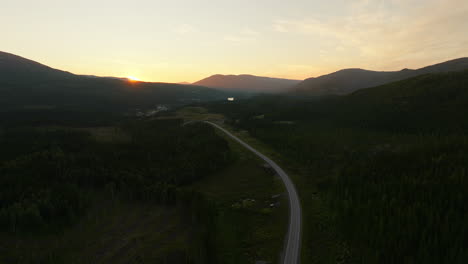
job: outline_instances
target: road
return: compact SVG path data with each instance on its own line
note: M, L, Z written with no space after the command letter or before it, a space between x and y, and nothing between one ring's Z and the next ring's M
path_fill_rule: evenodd
M227 135L261 158L271 166L281 178L287 190L289 202L290 215L288 231L284 247L282 263L285 264L300 264L301 236L301 224L302 216L299 198L295 187L289 176L272 160L255 149L220 126L214 123L207 121L203 121L208 124L209 124L225 133Z

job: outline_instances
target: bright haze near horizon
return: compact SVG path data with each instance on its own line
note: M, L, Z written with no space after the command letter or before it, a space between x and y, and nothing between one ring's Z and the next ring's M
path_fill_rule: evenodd
M344 68L356 67L374 70L399 70L403 67L416 68L468 55L468 0L331 0L326 1L312 0L228 0L135 0L131 1L113 0L4 0L1 6L0 22L2 29L0 36L0 50L16 54L56 68L79 74L125 77L129 76L146 81L175 82L189 81L194 82L213 74L247 74L294 79L303 79L317 76Z

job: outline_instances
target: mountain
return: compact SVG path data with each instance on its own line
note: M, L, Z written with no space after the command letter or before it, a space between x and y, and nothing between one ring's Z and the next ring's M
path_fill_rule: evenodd
M278 78L261 77L257 76L249 75L221 75L217 74L219 75L214 75L194 83L194 85L197 85L225 90L230 90L250 92L257 93L276 93L283 92L292 87L300 82L299 80L282 79Z
M359 134L361 130L369 130L373 133L385 131L384 135L389 132L401 135L427 133L436 136L446 132L464 135L468 132L468 80L468 69L463 71L456 71L440 73L430 73L383 85L359 90L347 95L320 97L302 97L279 95L270 95L258 96L248 100L243 100L228 104L220 102L211 102L205 105L210 111L224 114L229 120L236 120L236 124L242 127L255 129L256 135L260 135L275 143L277 139L271 136L274 132L269 130L279 130L279 134L285 138L295 138L308 134L300 129L321 131L325 134L335 131L339 131L335 136L341 135L345 138L360 138ZM342 130L336 127L356 129L355 134L351 133L346 129Z
M105 109L115 107L120 108L154 106L156 104L183 104L204 101L224 99L229 96L224 92L209 88L199 86L162 83L133 82L126 79L83 76L55 69L31 60L26 59L9 53L0 52L0 109L16 109L24 107L37 106L53 108L54 107L67 107L85 109Z
M4 82L7 81L16 82L24 82L30 79L43 80L50 79L48 80L60 78L63 79L72 77L73 74L63 71L57 70L47 66L31 60L29 60L13 54L2 52L0 50L0 80ZM27 76L29 78L23 78Z
M412 132L417 131L468 131L468 85L468 70L439 73L430 73L375 87L362 89L344 96L331 97L313 105L303 114L310 118L315 115L316 119L330 120L334 122L379 130L387 130Z
M295 86L292 90L296 95L322 96L329 95L342 95L351 93L357 90L381 85L429 73L436 73L458 71L468 69L468 58L461 58L415 70L408 69L404 69L400 71L390 71L386 72L380 71L374 71L359 69L345 69L326 75L315 78L311 78L307 79Z

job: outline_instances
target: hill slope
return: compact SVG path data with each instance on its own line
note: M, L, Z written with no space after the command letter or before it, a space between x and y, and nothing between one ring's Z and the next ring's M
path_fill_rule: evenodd
M228 117L226 122L248 132L264 144L279 152L279 157L287 157L298 171L304 168L295 180L301 194L306 226L302 247L304 252L313 252L303 257L303 263L310 263L329 250L325 245L334 243L318 243L334 235L321 236L322 232L314 231L313 221L328 213L331 217L324 221L331 225L327 230L336 230L347 246L346 263L467 263L466 240L468 236L467 222L468 156L468 70L459 72L425 74L420 76L376 87L360 90L348 95L323 98L273 96L237 102L230 104L211 104L210 108ZM319 204L329 205L316 209Z
M468 70L464 71L432 74L427 74L373 88L363 89L355 92L343 98L342 107L353 113L353 116L347 116L347 120L372 120L374 128L397 128L403 130L415 131L425 129L436 131L448 129L460 129L464 130L468 129L468 123L466 117L468 113ZM345 116L350 114L344 113L340 115Z
M181 85L179 84L132 82L115 78L93 78L77 75L54 69L36 62L8 53L0 52L0 109L20 108L25 106L38 105L75 107L87 109L92 108L133 107L142 107L157 104L181 104L226 98L226 93L205 87Z
M293 88L293 93L301 95L319 96L330 95L339 95L348 94L360 89L372 87L405 79L428 73L433 73L457 71L468 69L468 58L461 58L415 70L406 69L399 71L382 72L359 69L346 69L333 73L315 78L310 78L303 81Z
M252 75L214 75L194 83L194 85L198 85L208 87L221 89L226 90L234 90L238 91L270 93L276 93L283 92L292 87L300 82L299 80L294 80L274 78L254 76Z
M424 131L468 131L468 122L466 118L468 114L468 70L463 71L425 74L411 78L375 87L358 90L348 95L332 97L314 102L294 103L289 116L293 113L296 118L302 120L313 120L317 122L331 123L377 130L407 132ZM285 111L272 106L281 115Z
M215 112L220 112L236 120L245 119L246 123L257 125L270 122L279 126L287 127L283 121L291 121L286 124L305 123L311 123L315 125L356 127L376 130L412 132L417 131L468 131L468 74L468 70L463 71L425 74L411 78L375 87L362 89L343 96L332 96L323 98L303 97L290 97L282 95L256 97L250 100L241 101L229 104L215 102L208 105L209 109ZM261 119L255 118L262 115Z
M2 81L9 79L13 80L18 77L24 77L23 74L27 74L31 75L35 78L54 77L69 77L73 74L51 68L47 66L31 60L26 59L16 55L0 51L0 76ZM20 81L25 79L21 79Z

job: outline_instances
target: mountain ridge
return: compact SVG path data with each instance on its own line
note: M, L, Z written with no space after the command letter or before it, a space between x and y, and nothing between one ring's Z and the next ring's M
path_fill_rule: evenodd
M64 71L55 69L43 64L10 53L0 52L0 109L15 109L31 105L44 105L58 107L70 107L84 109L92 108L107 109L113 108L144 107L159 104L184 104L210 100L220 100L228 97L227 93L210 88L199 86L162 83L132 82L126 79L103 77L93 77L82 75L77 75Z
M14 77L21 72L22 74L26 73L31 75L35 78L41 77L44 78L57 78L59 77L68 78L76 75L69 72L53 68L44 64L10 53L0 51L0 76L3 78Z
M223 90L233 90L250 92L257 93L277 93L284 92L288 89L292 87L300 82L300 80L296 80L279 78L258 76L253 75L249 74L243 74L235 75L231 74L227 75L219 74L215 74L201 80L193 83L195 85L199 85L207 87L220 89Z
M460 71L468 69L468 57L464 57L455 59L417 69L411 69L405 68L399 71L375 71L357 68L350 68L344 69L328 74L317 77L309 78L293 87L290 92L300 95L318 96L337 95L345 95L361 89L373 87L418 76L429 73L438 73L456 71Z

